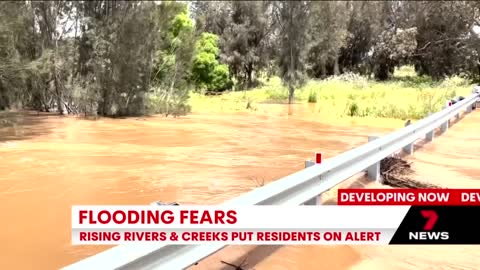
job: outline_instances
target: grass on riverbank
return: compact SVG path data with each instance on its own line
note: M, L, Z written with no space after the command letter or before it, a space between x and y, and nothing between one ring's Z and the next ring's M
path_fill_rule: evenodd
M409 67L405 67L396 71L393 79L386 82L379 82L351 74L346 74L325 80L311 80L303 87L295 91L295 103L316 103L315 109L317 114L324 114L333 117L374 117L404 119L419 119L425 116L430 112L434 112L441 109L446 100L459 95L466 96L470 94L473 86L467 81L458 77L449 78L439 82L434 82L430 78L415 76L413 69ZM258 106L263 103L286 103L288 96L288 91L281 83L280 78L272 78L262 86L248 91L229 92L219 96L208 96L192 93L190 100L193 112L243 112L248 111L255 112Z

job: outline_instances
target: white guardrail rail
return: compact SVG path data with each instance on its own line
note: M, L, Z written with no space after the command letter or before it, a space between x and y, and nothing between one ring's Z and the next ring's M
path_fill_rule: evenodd
M476 106L476 102L480 101L480 87L476 87L471 96L467 97L444 109L408 126L362 145L332 158L327 159L319 165L307 160L305 169L297 172L225 202L223 205L291 205L316 204L319 196L349 178L367 169L370 178L378 179L380 161L402 149L411 153L415 142L420 139L432 140L436 129L440 127L442 131L447 131L451 118L458 117L462 110L468 113ZM170 270L185 269L227 246L220 244L198 245L168 245L152 243L142 244L133 243L117 246L68 266L64 267L63 270L128 270L133 269L146 270L161 269Z

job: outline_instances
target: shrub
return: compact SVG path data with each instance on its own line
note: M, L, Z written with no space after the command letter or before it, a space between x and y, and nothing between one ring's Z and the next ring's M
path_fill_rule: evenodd
M193 78L198 87L206 89L208 91L220 92L231 88L233 84L230 77L228 66L219 63L218 58L219 51L217 43L218 43L218 36L214 34L205 32L196 43L196 54L194 58L192 70Z
M317 101L317 95L315 91L311 90L309 93L308 100L309 103L316 103Z

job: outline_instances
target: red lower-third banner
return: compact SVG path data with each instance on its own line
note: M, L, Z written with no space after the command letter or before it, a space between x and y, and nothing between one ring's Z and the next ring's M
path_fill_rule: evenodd
M340 189L338 192L338 205L419 205L424 206L429 205L446 206L444 205L467 206L480 206L480 189Z

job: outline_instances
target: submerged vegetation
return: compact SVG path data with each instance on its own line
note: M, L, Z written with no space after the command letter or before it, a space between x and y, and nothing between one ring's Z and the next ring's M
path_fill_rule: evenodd
M408 119L418 119L426 116L430 112L434 112L440 110L447 100L457 96L465 96L470 94L472 90L472 84L467 80L457 77L453 77L440 81L435 81L425 76L416 76L412 67L405 66L396 71L393 79L385 82L380 82L351 74L346 74L323 80L311 80L296 92L296 102L301 103L316 103L315 108L316 112L328 114L339 117L349 116L362 117L374 117ZM192 95L190 103L194 111L226 112L231 111L254 111L258 104L267 103L285 103L288 99L288 89L283 87L279 78L272 78L262 86L245 92L229 92L219 96L206 97L201 95Z

